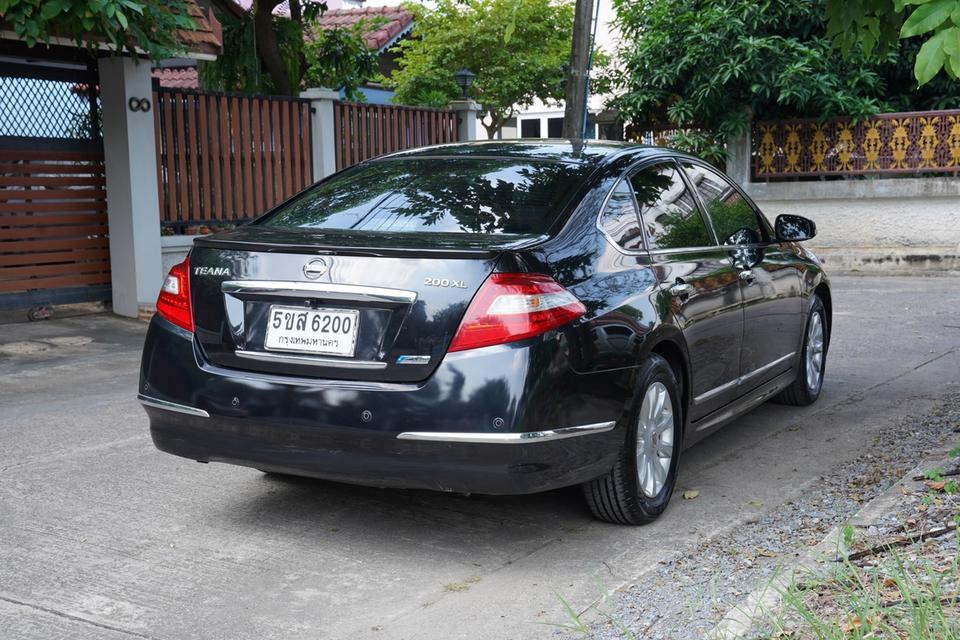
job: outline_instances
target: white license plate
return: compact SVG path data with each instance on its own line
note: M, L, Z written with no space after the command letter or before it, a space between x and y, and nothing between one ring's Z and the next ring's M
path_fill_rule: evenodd
M359 322L359 311L327 308L307 309L300 307L270 306L265 344L267 350L285 351L350 357L354 356Z

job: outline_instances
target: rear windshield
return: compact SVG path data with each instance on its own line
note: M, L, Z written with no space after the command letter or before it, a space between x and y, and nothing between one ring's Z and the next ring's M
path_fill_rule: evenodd
M473 233L496 234L544 234L562 213L574 192L586 178L590 167L585 165L515 158L444 158L378 160L345 172L311 189L258 222L266 226L394 232Z

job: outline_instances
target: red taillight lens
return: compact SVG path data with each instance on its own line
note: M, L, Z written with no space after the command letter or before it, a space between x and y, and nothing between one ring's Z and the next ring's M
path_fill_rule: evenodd
M163 284L156 304L157 312L163 318L191 332L194 328L193 323L189 281L190 265L188 256L184 261L172 267Z
M448 350L453 352L516 341L535 336L567 324L583 315L586 311L584 305L572 294L548 276L537 274L513 273L494 273L485 281L471 303Z

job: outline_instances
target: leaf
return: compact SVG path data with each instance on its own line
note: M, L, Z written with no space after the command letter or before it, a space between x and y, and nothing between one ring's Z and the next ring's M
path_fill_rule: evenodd
M692 500L698 497L700 492L697 490L685 490L682 495L683 499L688 500Z
M955 0L935 0L916 9L905 21L900 32L900 38L906 38L922 34L933 30L949 19L955 8Z
M509 44L515 31L516 27L516 22L511 20L506 26L503 37L504 44Z
M945 31L935 35L922 45L917 55L914 69L914 73L919 85L923 85L930 81L940 70L943 66L946 59L946 55L943 46L944 37Z
M41 10L41 17L45 20L51 20L56 16L62 11L62 7L60 3L54 2L51 2L44 4Z
M943 43L943 49L946 54L951 57L960 57L960 27L952 27L942 31ZM951 457L956 457L955 453L958 448L954 448L950 453Z
M115 15L116 20L117 20L125 31L128 27L128 21L126 17L122 12L118 11Z

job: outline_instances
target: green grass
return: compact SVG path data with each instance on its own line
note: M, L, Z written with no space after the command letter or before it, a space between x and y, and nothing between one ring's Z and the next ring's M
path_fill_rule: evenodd
M819 575L799 575L785 591L781 610L769 617L768 630L759 638L834 640L893 638L911 640L947 640L960 639L960 611L957 599L960 594L960 577L955 546L947 563L918 553L921 547L890 552L875 566L861 567L844 559Z

